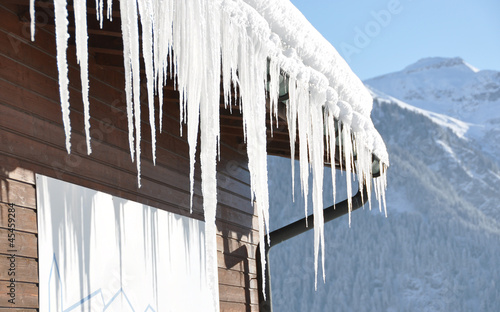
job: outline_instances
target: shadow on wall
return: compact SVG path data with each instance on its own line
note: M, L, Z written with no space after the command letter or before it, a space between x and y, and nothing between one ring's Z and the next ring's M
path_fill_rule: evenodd
M227 269L232 269L241 263L243 267L238 269L242 272L244 279L244 293L246 305L246 311L250 312L251 308L249 304L251 302L250 291L250 279L249 256L247 246L243 245L232 251L230 251L229 240L230 240L229 231L226 230L222 231L222 235L224 246L224 262Z

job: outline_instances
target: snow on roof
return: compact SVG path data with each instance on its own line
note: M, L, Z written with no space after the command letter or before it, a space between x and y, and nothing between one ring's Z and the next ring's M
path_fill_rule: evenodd
M243 0L120 0L120 9L124 56L125 84L131 158L136 161L140 188L141 137L140 82L140 50L143 54L147 83L150 124L155 125L154 95L157 90L161 111L163 103L162 87L166 82L168 73L174 73L175 82L180 95L180 120L186 124L191 166L190 189L192 194L194 182L194 167L198 133L201 137L202 188L206 227L206 245L207 275L210 280L215 311L219 311L215 214L217 204L216 163L220 136L219 113L220 84L222 83L225 104L231 102L231 86L238 87L251 177L252 200L258 209L260 245L264 249L264 236L268 229L268 205L266 134L266 98L270 99L270 113L276 117L282 72L286 73L289 99L286 104L290 138L291 156L295 154L296 133L299 137L300 173L303 194L306 199L309 192L309 173L314 177L312 189L315 237L314 242L316 273L320 249L324 260L323 204L322 200L324 159L325 152L333 160L337 152L344 160L341 164L346 171L356 171L359 187L374 188L379 203L383 201L386 184L385 168L388 164L387 150L370 118L372 99L368 91L333 47L327 42L289 1ZM67 150L71 151L70 136L69 101L66 53L68 41L68 13L65 0L54 0L57 49L61 103ZM88 120L91 112L88 98L86 0L74 0L75 27L77 55L80 64L88 151L91 152ZM102 24L105 0L96 0L97 16ZM347 173L348 199L352 197L351 183L352 175ZM151 130L153 158L155 162L155 126ZM373 166L379 164L380 176L372 180ZM110 19L113 1L107 0L107 14ZM34 1L30 0L30 12L34 23ZM266 255L261 249L261 260L263 269ZM373 162L372 154L376 155L382 163Z

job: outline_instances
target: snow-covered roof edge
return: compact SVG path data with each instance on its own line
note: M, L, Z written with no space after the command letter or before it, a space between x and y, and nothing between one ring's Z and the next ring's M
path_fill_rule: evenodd
M370 95L342 58L289 2L282 0L267 4L260 0L156 0L120 0L120 9L124 54L125 86L131 158L136 161L140 188L141 151L140 68L139 56L142 48L147 81L150 125L155 125L154 94L158 93L160 104L159 122L161 130L162 87L166 82L168 71L173 72L180 95L180 119L187 124L187 134L191 166L190 187L192 194L194 182L194 166L198 135L200 131L203 205L206 225L206 252L208 281L214 300L214 310L219 310L215 215L217 203L216 164L220 134L219 115L220 86L222 82L226 104L231 100L231 86L238 86L251 178L252 200L256 204L259 218L260 246L264 248L264 235L269 229L266 144L266 97L270 97L271 113L277 114L280 70L289 73L287 116L291 141L290 146L293 156L297 129L299 138L300 172L303 193L306 199L309 191L308 180L311 167L313 178L312 196L315 219L315 264L316 272L320 250L324 261L323 204L322 200L324 159L325 151L332 158L338 148L345 161L345 171L352 171L355 166L360 187L373 188L380 204L384 199L384 191L386 186L385 171L388 159L384 144L369 117L372 105ZM66 0L54 0L58 67L61 103L67 150L71 151L67 60L68 29ZM90 154L90 105L88 98L86 0L74 0L75 27L77 54L81 69L82 91L88 150ZM380 167L380 177L372 180L372 152L385 164ZM102 23L105 0L96 0L98 18ZM153 158L155 162L155 126L151 130ZM351 198L351 174L346 174L349 198ZM30 13L34 24L34 1L30 0ZM107 11L110 18L112 1L107 0ZM262 249L261 260L264 269L265 255ZM138 32L140 20L142 33Z

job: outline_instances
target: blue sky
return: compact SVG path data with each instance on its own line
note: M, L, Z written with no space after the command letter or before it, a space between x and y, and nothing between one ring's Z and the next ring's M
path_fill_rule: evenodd
M454 0L316 0L290 0L337 50L348 62L354 72L363 80L383 74L400 70L422 58L434 56L451 57L461 56L465 61L479 69L500 70L500 0Z

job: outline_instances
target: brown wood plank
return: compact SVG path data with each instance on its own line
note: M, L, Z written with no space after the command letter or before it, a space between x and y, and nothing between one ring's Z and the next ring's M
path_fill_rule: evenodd
M219 283L231 286L242 287L248 287L254 289L258 289L257 275L253 274L245 273L240 271L218 268Z
M242 287L237 287L219 284L219 298L221 302L228 302L243 303L247 302L258 303L258 290L254 289L246 289Z
M221 312L258 312L259 308L258 303L250 304L241 303L227 302L221 301L220 304L220 308Z
M0 228L4 228L9 229L9 224L14 224L16 230L29 232L33 233L37 233L37 223L36 214L35 210L29 208L25 208L16 206L12 207L5 203L0 203ZM8 218L15 219L10 222Z
M33 185L13 180L7 178L0 180L0 184L1 188L0 193L0 202L7 203L12 203L18 206L28 207L35 209L36 207L36 196L35 189Z
M12 304L7 301L11 298L5 290L10 289L10 282L4 281L0 281L0 287L3 291L0 292L0 307L17 308L38 308L38 287L36 284L28 283L15 283L15 304Z
M37 258L37 238L35 234L16 231L12 233L8 230L4 229L0 229L0 254L14 254L17 256L33 258ZM9 242L9 234L15 234L15 240L12 242ZM12 243L15 245L9 245Z
M12 278L19 282L25 282L38 283L38 262L34 259L28 258L16 257L14 262L12 262L8 255L0 255L0 280L4 281L8 281ZM11 263L15 263L15 267L11 267Z

